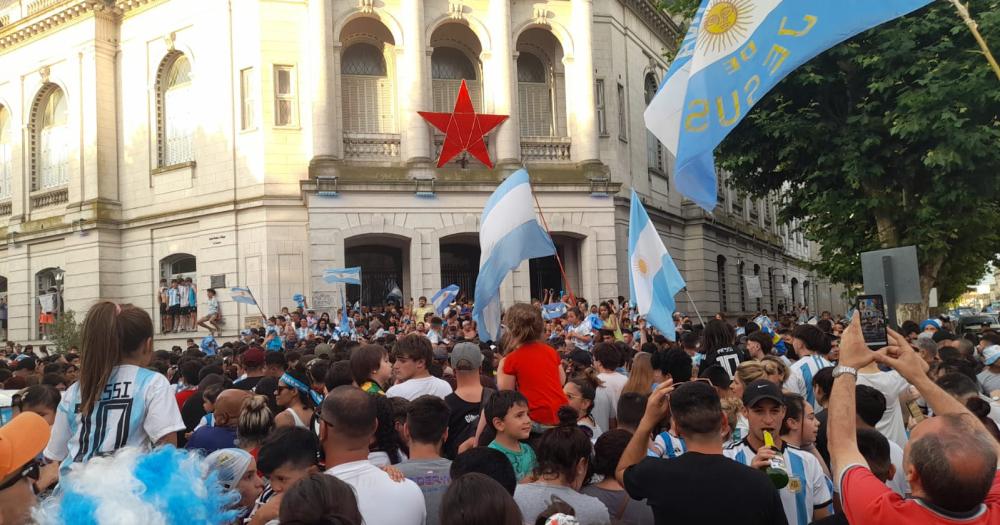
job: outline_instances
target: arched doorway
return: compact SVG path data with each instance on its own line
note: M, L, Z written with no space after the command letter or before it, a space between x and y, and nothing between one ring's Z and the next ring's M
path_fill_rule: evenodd
M479 268L481 252L476 234L459 234L446 237L440 240L441 287L457 284L460 288L459 297L473 298Z
M382 235L365 235L346 240L345 245L345 259L347 267L361 267L362 285L346 285L347 301L353 304L358 301L367 306L383 305L392 302L398 305L405 304L408 300L409 281L407 276L409 269L409 239L401 237Z
M530 292L532 299L543 299L546 291L551 290L558 294L562 292L568 292L555 256L549 256L529 260ZM566 274L566 278L575 295L579 298L582 294L580 275L580 263L582 239L563 234L553 234L552 238ZM592 303L596 304L599 298L586 298Z

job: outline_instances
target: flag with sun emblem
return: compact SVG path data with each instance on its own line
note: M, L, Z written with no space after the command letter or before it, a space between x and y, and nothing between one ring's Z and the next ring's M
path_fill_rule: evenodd
M672 316L676 306L674 296L687 285L669 254L634 190L632 190L629 233L630 289L639 314L672 341L675 337L675 329Z
M711 212L718 203L713 151L765 94L787 75L819 53L867 29L911 12L930 3L924 0L704 0L691 23L689 30L658 92L645 111L646 126L676 158L675 181L680 192L706 210Z

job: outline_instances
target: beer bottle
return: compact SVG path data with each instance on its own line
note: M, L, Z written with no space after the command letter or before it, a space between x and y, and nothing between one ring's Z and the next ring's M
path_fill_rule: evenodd
M772 435L768 431L764 431L763 435L765 446L773 450L778 453L771 458L769 466L765 468L765 472L771 480L776 489L781 489L788 485L789 481L789 476L785 464L783 456L775 445Z

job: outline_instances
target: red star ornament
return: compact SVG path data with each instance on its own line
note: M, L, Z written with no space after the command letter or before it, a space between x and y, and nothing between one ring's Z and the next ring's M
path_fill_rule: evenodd
M449 113L425 112L421 111L417 113L439 130L446 134L442 149L439 156L437 167L441 167L463 151L467 151L489 168L494 168L484 140L485 135L507 120L508 115L476 114L465 82L463 79L453 112Z

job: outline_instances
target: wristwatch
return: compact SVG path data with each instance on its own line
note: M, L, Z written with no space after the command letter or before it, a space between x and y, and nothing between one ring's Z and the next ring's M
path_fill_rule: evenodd
M857 379L858 372L856 368L841 365L836 367L835 367L832 373L832 377L835 379L842 375L848 374L853 376Z

